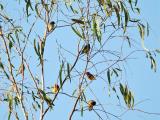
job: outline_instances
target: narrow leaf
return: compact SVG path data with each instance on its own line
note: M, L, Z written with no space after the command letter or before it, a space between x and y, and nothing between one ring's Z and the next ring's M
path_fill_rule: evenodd
M107 75L109 85L111 85L111 79L110 74L110 70L108 68Z
M125 32L126 32L126 28L130 18L129 14L127 9L124 9L125 20L124 31Z
M70 81L71 84L70 70L70 67L68 62L67 64L67 74Z
M76 32L76 36L77 34L80 38L84 39L83 35L81 35L81 33L77 30L79 29L77 29L72 26L71 27L74 32L75 34Z
M114 10L115 10L118 22L118 27L120 24L120 17L119 10L114 4Z
M60 66L59 77L60 83L60 87L61 89L63 84L62 77L62 72L64 65L63 60L62 63Z

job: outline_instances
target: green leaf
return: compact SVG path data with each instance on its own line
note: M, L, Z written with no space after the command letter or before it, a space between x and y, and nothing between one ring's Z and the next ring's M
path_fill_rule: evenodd
M134 106L134 97L132 93L131 95L132 103L131 108L135 107Z
M131 91L129 91L127 97L128 95L128 102L127 100L128 108L130 108L132 103L131 102L132 98Z
M0 68L4 69L3 63L0 61Z
M14 98L15 104L17 107L20 102L18 97L16 96Z
M107 8L107 5L105 4L103 4L103 8L105 11L107 17L108 17L112 14L111 13Z
M26 8L27 18L29 15L29 9L30 7L32 11L33 9L31 4L31 0L25 0L26 4Z
M116 29L116 27L114 23L112 21L111 23L114 29Z
M113 71L117 78L119 76L117 71L115 70L117 69L113 69Z
M123 86L120 82L120 90L123 96L125 103L128 108L133 108L134 106L134 98L131 91L128 89L127 85Z
M68 62L67 65L67 74L70 81L71 84L71 80L70 71L70 66Z
M115 10L118 22L118 27L120 24L120 17L119 10L114 4L114 10Z
M122 69L118 68L114 68L120 72L122 72Z
M43 90L39 89L39 90L42 95L44 100L51 109L53 105L52 102L52 101L48 95L47 97L47 95Z
M132 10L133 11L134 11L132 3L132 0L128 0L129 3Z
M82 97L83 97L86 102L87 100L84 92L82 92Z
M36 15L37 13L38 17L42 18L41 17L41 15L38 8L38 5L40 5L38 2L35 6Z
M13 42L14 44L15 42L15 41L12 35L11 34L13 33L9 33L7 36L7 38Z
M70 7L71 11L75 14L78 14L78 11L76 10L71 6Z
M19 32L17 28L14 33L15 33L16 40L19 42L19 37L18 32Z
M36 40L34 38L34 49L37 55L40 57L40 51L37 49L36 44Z
M11 53L11 47L12 49L13 45L12 41L9 41L9 49Z
M131 47L131 45L130 38L128 36L126 37L129 47Z
M157 69L156 65L157 67L156 62L153 57L149 58L151 59L151 69L155 70L153 71L156 72L156 67Z
M135 8L135 9L138 13L139 15L140 13L140 9L139 8Z
M130 19L130 17L127 9L124 9L125 20L124 31L125 32L126 32L126 28Z
M119 86L120 84L120 90L122 95L124 95L124 88L122 84L120 82Z
M81 117L83 117L83 113L84 109L82 105L81 107Z
M144 40L145 30L145 26L139 23L138 26L139 33L142 40Z
M116 90L114 86L112 89L116 94Z
M118 100L120 99L118 95L117 96L117 92L114 86L112 89L115 93Z
M98 22L97 15L95 13L93 16L93 25L92 29L93 27L93 32L96 36L97 39L100 44L101 44L101 36L102 38L101 30L99 24L99 20Z
M60 87L61 89L63 84L62 77L62 71L64 66L64 62L62 60L62 64L60 65L59 76L60 83Z
M124 6L122 1L120 1L121 12L125 11L124 10Z
M32 98L34 102L35 100L35 96L33 90L32 92Z
M79 19L71 19L72 21L79 24L83 24L84 26L85 22Z
M147 21L147 36L149 36L149 25Z
M9 110L8 116L8 120L10 120L11 116L12 111L11 113Z
M72 96L74 96L77 90L78 89L75 89L72 94Z
M0 4L0 9L3 10L4 9L2 4Z
M72 29L76 34L77 35L81 38L84 39L83 35L79 32L77 28L74 28L72 25L71 27Z
M107 4L109 8L112 8L112 4L111 0L106 0Z
M9 94L7 95L8 105L9 111L8 116L8 120L10 120L12 111L13 109L13 97Z
M39 109L40 109L40 104L36 101L35 101Z
M139 22L141 20L137 19L131 19L128 21L133 22Z
M4 67L3 63L0 61L0 67L3 71L7 78L7 79L11 79L10 78Z
M135 6L137 6L138 0L135 0Z
M41 50L40 55L43 56L44 52L45 42L44 41L40 41L40 46L39 44L40 48L40 52Z
M124 97L127 97L128 93L128 88L126 84L124 88L125 88L124 95Z

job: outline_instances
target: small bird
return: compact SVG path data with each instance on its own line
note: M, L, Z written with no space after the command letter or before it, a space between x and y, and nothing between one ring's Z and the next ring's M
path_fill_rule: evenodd
M55 28L55 23L56 22L52 21L47 25L47 28L48 32L52 32Z
M89 80L95 80L96 79L94 75L93 76L90 72L86 72L86 74Z
M52 89L52 91L54 94L58 93L59 89L59 85L57 84L55 84Z
M88 108L90 112L93 108L94 105L95 107L96 103L94 100L89 100L87 104L88 104Z
M90 50L90 44L88 44L84 46L81 52L81 54L88 54Z

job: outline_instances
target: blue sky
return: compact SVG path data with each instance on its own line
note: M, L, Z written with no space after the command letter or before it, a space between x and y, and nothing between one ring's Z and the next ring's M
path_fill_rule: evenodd
M130 70L130 74L129 78L132 79L129 81L135 94L137 101L142 100L149 99L137 106L145 111L152 112L160 112L159 104L160 98L159 92L160 88L159 85L160 85L159 62L159 55L157 55L158 69L157 73L155 73L149 69L148 62L148 61L143 60L142 56L139 56L140 59L138 59L134 61L130 64L131 72ZM150 30L150 35L145 41L146 46L149 46L151 49L156 48L160 48L160 36L159 32L160 22L160 12L159 14L160 9L159 4L160 6L160 2L159 0L155 0L151 1L146 0L144 1L139 1L139 3L141 10L141 16L144 21L148 21L151 29ZM133 120L159 120L160 118L160 116L149 115L141 113L135 112L134 114L133 112L130 114L126 114L125 119L126 120L128 119L126 118ZM137 67L135 67L131 66L133 65Z
M135 97L135 103L142 101L143 102L134 107L143 110L147 112L156 113L160 113L160 105L159 100L160 102L160 96L159 92L160 88L160 71L159 67L160 63L160 54L156 56L158 64L157 67L159 68L155 74L151 69L150 71L150 66L148 60L144 59L146 54L136 54L137 59L131 60L127 63L126 74L124 78L128 81L129 86L133 92ZM59 68L58 64L59 64L57 56L57 47L56 40L58 40L58 43L63 43L65 48L69 50L73 50L73 54L76 51L72 45L69 45L69 42L71 42L70 38L75 39L75 37L70 35L71 34L70 29L66 28L62 33L60 28L48 38L49 40L46 46L54 49L46 49L46 57L49 56L46 63L46 76L47 84L52 84L56 82L58 70ZM150 36L145 39L145 45L151 49L155 49L160 48L160 36L159 32L160 24L160 9L159 4L160 6L160 1L158 0L149 1L149 0L139 1L139 5L141 9L141 14L140 18L144 21L148 21L150 28ZM74 100L62 96L56 101L56 105L53 112L49 112L46 117L46 120L50 120L54 119L65 120L69 113L73 105ZM116 106L117 100L115 95L108 97L104 97L103 89L99 89L99 87L102 84L97 81L94 81L96 82L92 84L94 86L94 90L98 97L102 99L102 101L108 101L105 107L106 111L117 114L118 115L123 109ZM130 111L121 117L124 120L159 120L160 116L153 115L149 115L141 112L134 111ZM75 113L72 120L86 120L90 119L93 120L97 120L96 115L92 112L85 112L84 117L80 117L79 113ZM7 119L7 112L5 112L0 109L0 119ZM70 89L72 89L72 86L68 86L65 90L70 92ZM94 98L94 96L89 94L88 100ZM16 10L11 13L13 16L17 14ZM39 33L43 32L43 29L38 29L37 32ZM70 56L69 60L71 63L74 57ZM1 108L4 108L4 104L0 103ZM30 45L28 50L32 55ZM33 64L32 68L36 68L36 64ZM111 120L115 120L117 119L111 116ZM76 44L76 41L72 41L72 44ZM36 59L35 61L29 61L32 63L36 63ZM133 32L133 36L138 34L134 33ZM74 83L75 87L78 84ZM54 35L58 36L57 39ZM55 62L49 62L53 60ZM41 26L39 27L43 27L42 23ZM81 65L77 67L82 67Z

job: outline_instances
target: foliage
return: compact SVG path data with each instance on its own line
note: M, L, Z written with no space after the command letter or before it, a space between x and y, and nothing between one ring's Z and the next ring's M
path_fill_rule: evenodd
M134 109L135 99L132 91L123 76L125 76L125 67L127 67L125 63L129 60L133 53L138 52L142 52L146 54L146 58L150 61L151 68L156 72L156 63L155 56L160 50L151 51L145 47L144 40L149 34L149 25L143 22L138 15L140 14L140 8L138 8L138 0L84 0L27 0L23 1L19 0L13 0L10 4L10 0L5 0L4 2L0 2L0 17L1 21L0 36L1 51L0 54L1 58L0 63L1 86L0 97L2 102L6 102L8 105L8 119L14 118L27 120L36 117L34 113L39 113L40 120L43 120L49 111L54 113L54 108L61 99L66 99L70 98L73 104L69 105L67 110L70 110L69 120L71 120L75 112L80 112L83 118L85 112L88 112L93 111L99 119L114 117L118 119L121 118L113 113L106 112L106 102L104 99L96 96L103 95L108 97L116 95L117 97L118 103L126 104L126 109ZM131 36L132 30L136 31L141 36L135 41L142 45L140 48L136 49L132 34ZM99 93L95 88L99 87ZM13 9L17 9L16 13Z

